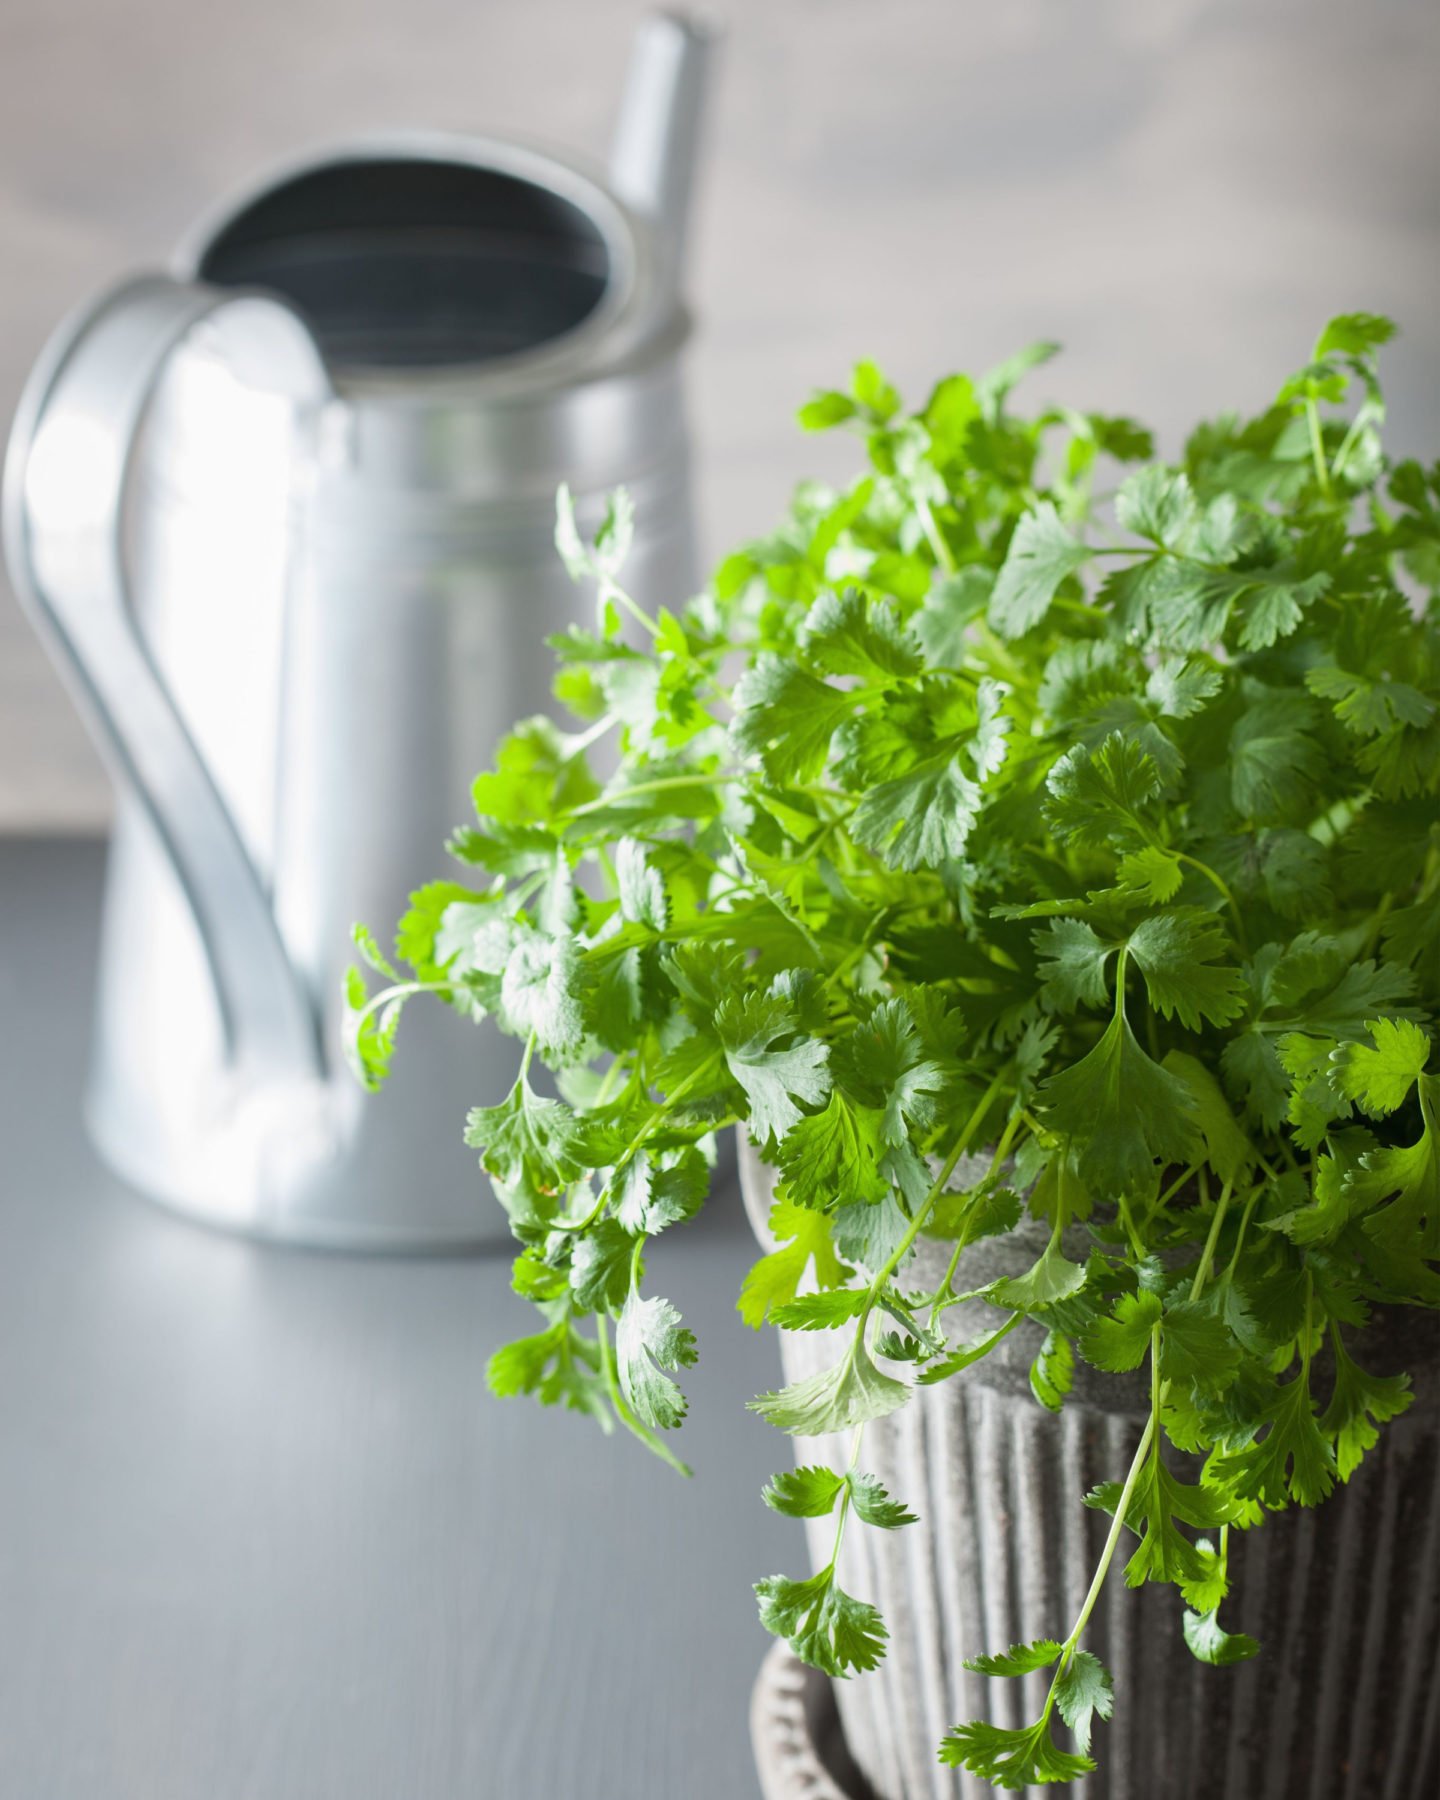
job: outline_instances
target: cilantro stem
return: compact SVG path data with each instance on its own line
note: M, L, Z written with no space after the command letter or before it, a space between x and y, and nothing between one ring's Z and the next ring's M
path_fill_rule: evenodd
M595 743L619 722L619 716L614 713L607 713L583 732L576 734L567 734L565 745L567 752L571 755L581 754Z
M1318 488L1327 501L1333 501L1334 495L1323 443L1323 433L1313 381L1305 399L1305 410Z
M1302 1369L1300 1380L1308 1385L1312 1349L1312 1333L1311 1320L1313 1308L1313 1274L1307 1262L1305 1270L1305 1304L1300 1339Z
M862 1333L879 1294L918 1236L937 1199L944 1190L955 1168L1004 1080L1003 1071L993 1079L962 1129L929 1191L918 1207L901 1241L872 1282L868 1299L858 1322Z
M619 1075L625 1068L625 1058L623 1054L616 1054L603 1074L594 1098L594 1110L603 1107L611 1097Z
M1197 1299L1209 1276L1221 1226L1232 1194L1232 1182L1226 1181L1222 1188L1190 1293L1191 1301Z
M1162 1326L1158 1320L1150 1332L1151 1400L1149 1416L1122 1487L1097 1567L1074 1625L1061 1651L1042 1715L1047 1720L1052 1709L1060 1679L1079 1644L1106 1581L1138 1481L1154 1446L1159 1443L1160 1409L1169 1384L1161 1382L1159 1361ZM1191 1302L1197 1299L1206 1281L1222 1221L1231 1195L1231 1183L1226 1182L1217 1205L1215 1216L1190 1293ZM1309 1289L1307 1285L1307 1323Z
M371 1015L392 1000L424 992L449 993L459 984L454 980L416 980L395 983L370 997L363 1009L354 1015L351 1025L352 1032L356 1034Z
M912 491L912 498L916 515L939 566L949 576L957 572L957 566L953 554L940 531L928 500Z
M1384 922L1393 905L1394 897L1392 893L1386 892L1366 923L1364 936L1361 942L1359 953L1359 960L1367 959L1372 955L1380 936Z
M1117 1206L1123 1227L1137 1262L1143 1261L1146 1254L1145 1245L1138 1232L1126 1195L1121 1191L1117 1197Z
M872 918L861 938L824 978L822 985L827 986L836 981L854 964L858 964L872 947L875 939L891 920L895 909L886 907Z
M656 1128L669 1114L699 1077L700 1071L696 1071L680 1082L664 1102L653 1109L644 1126L630 1141L612 1167L612 1178L584 1218L578 1221L554 1220L548 1229L583 1234L598 1220L608 1203L614 1177L644 1145Z
M931 1307L928 1329L933 1334L938 1317L952 1295L954 1279L960 1258L970 1239L970 1230L974 1214L974 1195L968 1208L942 1283L936 1290ZM1012 1114L993 1152L986 1180L993 1180L1025 1115L1018 1111Z
M1242 1214L1236 1242L1226 1273L1226 1279L1233 1278L1243 1247L1247 1230L1253 1210L1263 1191L1263 1184L1257 1183L1248 1196Z
M1358 409L1355 417L1350 424L1333 459L1332 472L1337 477L1342 476L1352 450L1362 430L1377 420L1375 411L1370 402L1366 401Z
M1121 1490L1101 1555L1075 1623L1063 1646L1043 1709L1042 1719L1048 1720L1056 1698L1060 1679L1074 1655L1105 1584L1134 1493L1156 1437L1159 1409L1158 1363L1160 1328L1158 1324L1151 1331L1152 1392L1150 1413Z
M629 594L611 579L607 578L602 583L602 597L616 601L653 639L659 637L659 625Z
M658 778L632 785L569 809L559 816L572 820L624 801L632 797L670 790L720 785L743 778L739 772L730 771Z
M1146 1209L1145 1222L1147 1224L1168 1205L1169 1201L1190 1181L1197 1175L1198 1166L1193 1164L1183 1169L1178 1177L1162 1192L1151 1206Z

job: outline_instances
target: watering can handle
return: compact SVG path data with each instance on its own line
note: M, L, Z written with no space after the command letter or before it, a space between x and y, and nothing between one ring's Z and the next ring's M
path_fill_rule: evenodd
M670 284L679 284L698 147L707 63L711 52L712 34L697 21L679 14L658 13L643 19L636 33L610 161L611 184L623 200L655 225Z
M5 471L4 539L11 576L115 773L137 796L160 835L191 906L214 975L232 1065L276 1077L320 1076L324 1069L315 1009L285 950L265 888L199 751L137 630L122 559L122 511L137 433L169 353L198 325L213 320L238 375L303 402L321 403L330 389L313 342L296 316L271 299L230 294L158 276L142 277L110 292L56 334L26 387L10 442Z

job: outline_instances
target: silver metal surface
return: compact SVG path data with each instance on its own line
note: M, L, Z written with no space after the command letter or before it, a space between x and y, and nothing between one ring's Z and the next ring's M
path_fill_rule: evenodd
M556 156L517 144L412 133L300 158L215 213L185 244L171 272L124 284L61 330L30 382L11 440L6 479L6 556L27 605L93 727L121 789L112 849L88 1116L100 1149L134 1185L206 1221L301 1243L363 1248L446 1248L504 1235L459 1138L467 1107L496 1100L514 1075L515 1046L434 1008L412 1010L392 1084L366 1104L341 1065L340 984L354 919L386 927L424 877L456 878L440 847L468 810L468 784L513 719L547 708L552 661L543 639L587 610L552 550L553 489L565 479L593 519L609 486L630 485L640 517L628 582L644 603L684 598L695 580L680 355L688 325L677 295L678 252L693 161L704 37L668 17L642 28L618 138L613 186Z

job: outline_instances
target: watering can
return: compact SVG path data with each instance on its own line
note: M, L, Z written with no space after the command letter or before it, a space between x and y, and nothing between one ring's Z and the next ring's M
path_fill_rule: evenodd
M206 1223L320 1248L446 1250L498 1240L504 1225L460 1139L468 1107L495 1102L514 1079L516 1045L437 1006L410 1010L396 1072L378 1098L364 1097L342 1062L342 992L353 920L392 921L425 871L444 878L442 842L467 811L469 782L514 718L546 709L552 661L543 641L584 609L552 546L554 490L568 481L584 526L617 482L630 487L639 520L626 583L645 605L686 596L694 577L680 357L688 326L678 287L706 48L686 21L658 15L640 26L607 180L563 158L509 141L424 134L377 138L291 163L204 222L166 272L127 280L61 327L30 377L13 431L5 473L5 551L15 586L107 759L119 792L108 864L87 1124L100 1153L132 1186Z

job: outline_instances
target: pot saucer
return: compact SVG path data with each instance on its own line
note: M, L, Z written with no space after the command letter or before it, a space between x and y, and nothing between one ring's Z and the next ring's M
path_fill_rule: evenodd
M751 1705L751 1732L763 1800L875 1800L872 1790L855 1767L846 1746L830 1682L818 1672L803 1665L780 1641L766 1655L753 1689Z

